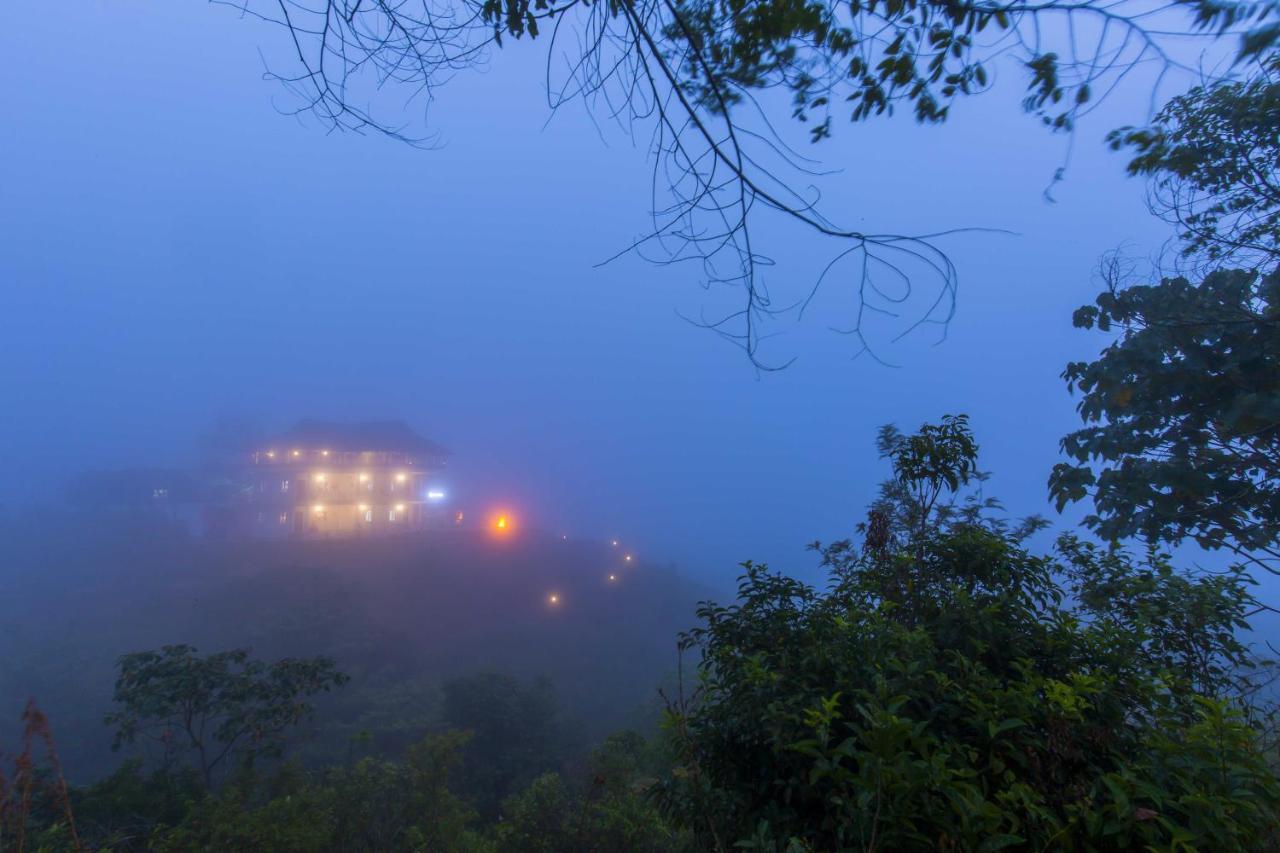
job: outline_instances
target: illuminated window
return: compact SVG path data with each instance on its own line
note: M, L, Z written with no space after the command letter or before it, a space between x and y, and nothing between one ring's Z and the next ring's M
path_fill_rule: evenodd
M372 522L373 515L371 510L366 509L364 512L364 520L367 524Z
M280 492L285 493L289 492L289 480L285 480L281 481L280 486Z
M288 512L282 512L279 516L279 523L283 525L288 523Z
M394 509L390 509L388 515L388 520L391 522L395 522L397 519L397 511Z

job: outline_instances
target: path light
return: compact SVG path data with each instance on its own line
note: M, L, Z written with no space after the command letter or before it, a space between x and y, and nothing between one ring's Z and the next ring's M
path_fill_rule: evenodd
M631 554L627 554L623 559L627 562L631 562L632 560L632 556Z
M560 603L560 596L556 593L552 593L548 595L547 600L548 604L552 606L558 606Z
M612 582L617 580L617 575L612 573L608 575L608 579L611 583Z
M619 541L617 539L613 539L611 543L613 547L617 547L619 545Z

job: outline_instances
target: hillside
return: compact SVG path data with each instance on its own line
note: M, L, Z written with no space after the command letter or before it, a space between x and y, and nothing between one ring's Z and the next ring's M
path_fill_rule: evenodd
M0 665L0 712L14 722L26 698L35 697L53 720L69 775L80 780L101 774L115 762L101 717L110 704L114 662L121 653L186 642L206 651L248 645L261 657L328 654L354 679L319 709L311 750L329 734L379 729L379 713L400 728L428 725L440 680L490 670L529 680L547 677L584 738L653 719L658 687L677 667L676 634L693 623L693 607L706 591L638 556L628 563L621 547L527 531L500 542L480 531L451 530L382 539L209 543L147 518L83 520L73 537L27 518L10 518L3 529L4 547L17 571L7 575L3 593L5 655Z

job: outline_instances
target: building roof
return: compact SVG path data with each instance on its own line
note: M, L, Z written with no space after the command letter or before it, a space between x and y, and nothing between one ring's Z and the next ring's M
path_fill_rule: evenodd
M417 433L402 421L333 422L314 420L301 420L289 430L274 437L272 441L277 448L295 447L320 448L343 452L400 452L436 456L451 455L449 450Z

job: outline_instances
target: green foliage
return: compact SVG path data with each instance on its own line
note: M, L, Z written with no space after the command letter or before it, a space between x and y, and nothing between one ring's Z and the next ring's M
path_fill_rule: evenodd
M1253 555L1259 563L1280 553L1280 271L1265 276L1242 270L1213 271L1198 285L1181 278L1164 280L1160 285L1112 289L1076 313L1076 326L1121 332L1096 361L1069 364L1063 378L1082 394L1078 409L1086 426L1062 439L1062 450L1074 461L1055 466L1049 488L1060 509L1068 503L1092 496L1095 510L1084 522L1109 541L1139 535L1150 541L1180 542L1188 536L1207 549L1225 546Z
M98 845L112 849L127 850L147 838L159 827L180 823L203 798L205 789L196 771L190 768L158 768L149 774L144 773L142 762L136 758L125 762L111 775L73 793L72 804L77 823L84 837L95 840Z
M1249 79L1204 85L1170 101L1147 128L1122 128L1108 137L1113 148L1127 148L1135 154L1128 167L1130 174L1149 176L1153 185L1152 198L1158 213L1178 226L1185 255L1202 254L1212 261L1270 267L1280 256L1280 136L1280 53L1263 57Z
M121 657L114 696L118 709L108 714L105 722L116 729L114 747L135 743L141 738L160 746L165 766L182 754L191 755L206 787L212 786L215 772L231 757L249 763L259 757L277 757L283 753L286 732L308 716L312 708L308 697L344 684L347 679L329 658L296 659L288 658L269 663L251 659L247 648L201 656L192 646L174 645Z
M849 120L858 121L890 112L899 104L909 106L918 122L945 122L954 101L989 89L994 58L1013 49L1026 71L1028 93L1023 106L1053 128L1067 128L1111 76L1148 52L1157 34L1144 28L1137 10L1081 4L1022 5L899 0L839 3L816 0L682 0L654 7L610 6L610 15L629 21L630 34L663 61L653 75L671 74L693 103L710 112L724 114L754 91L781 86L791 92L796 118L812 122L811 136L816 141L832 135L831 115L842 100ZM1276 39L1273 10L1268 4L1246 6L1197 1L1184 4L1192 13L1192 29L1208 33L1243 27L1247 35L1239 54L1246 58L1265 52ZM546 0L484 0L478 10L499 45L504 34L537 37L540 21L557 22L578 3L557 4ZM1086 26L1095 23L1126 33L1123 44L1090 55L1075 43L1063 44L1061 53L1050 48L1042 30ZM1136 58L1125 49L1136 45Z
M1179 574L1157 553L1143 559L1064 538L1054 556L1037 556L995 520L934 513L915 535L889 548L854 549L844 542L823 551L832 579L826 592L747 562L735 604L702 606L701 625L685 638L702 653L698 694L672 707L668 725L679 751L679 764L662 784L662 803L707 849L804 850L1188 849L1263 850L1279 842L1280 785L1263 754L1259 731L1232 694L1248 655L1234 635L1252 604L1240 574L1201 579ZM961 483L974 458L966 450L950 473L899 465L894 472L914 495L914 476Z
M589 763L590 782L580 791L574 791L554 772L538 777L526 789L505 800L496 833L498 853L584 853L614 851L633 853L676 853L683 850L694 850L691 837L667 824L647 795L653 780L642 773L645 764L650 759L649 746L640 735L628 731L608 738L591 756Z
M571 731L549 682L542 678L527 686L510 676L490 672L451 680L443 685L442 713L444 725L470 731L475 736L460 772L460 789L488 818L495 815L502 800L546 772L559 769L572 739Z
M305 851L317 853L380 853L384 851L441 851L445 853L469 853L488 849L471 827L476 814L448 789L450 776L456 769L468 737L457 731L430 737L411 748L402 762L364 759L352 766L308 774L287 766L265 785L251 776L206 799L183 823L158 834L150 846L157 851Z

